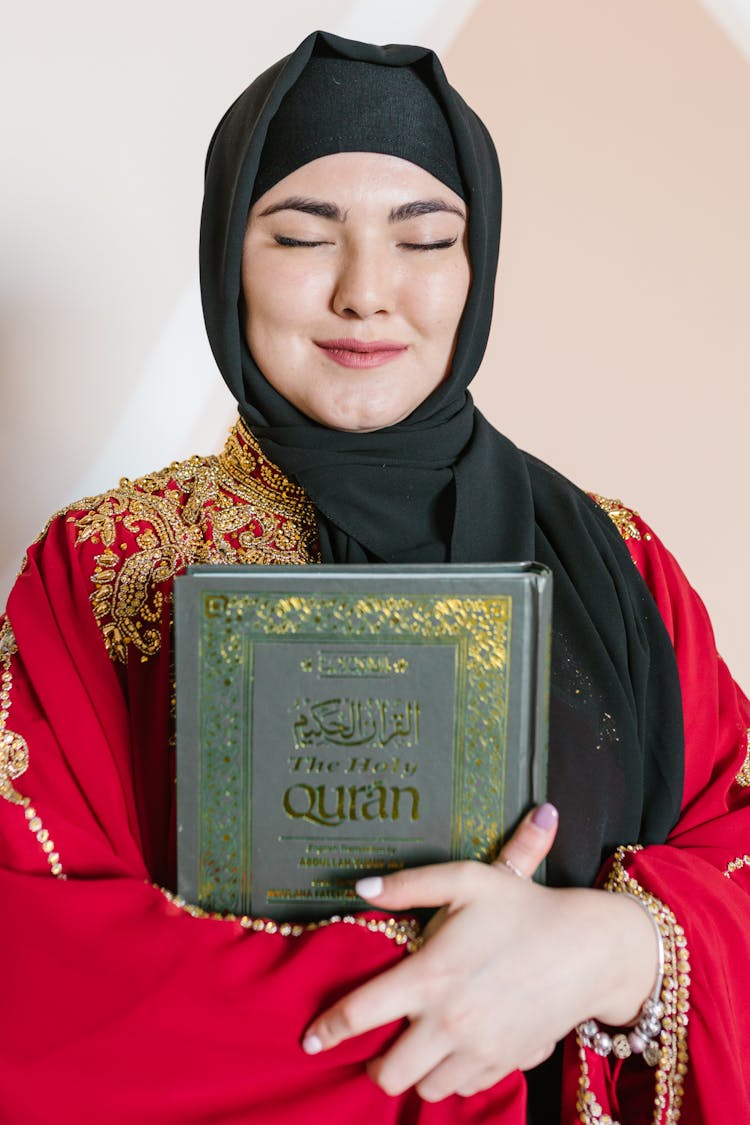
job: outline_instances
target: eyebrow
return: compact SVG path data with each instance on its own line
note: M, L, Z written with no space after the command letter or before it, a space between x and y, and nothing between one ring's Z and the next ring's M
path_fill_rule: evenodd
M429 200L418 200L404 204L391 210L389 217L389 222L399 222L423 215L444 212L455 214L464 220L466 217L465 212L459 208L442 199L431 199Z
M281 211L292 210L332 220L343 221L346 213L333 203L297 196L292 196L268 207L261 213L261 217L269 216Z
M334 203L300 196L292 196L271 205L261 212L261 217L266 217L282 211L292 210L343 223L347 213ZM419 216L441 212L456 214L465 221L466 215L461 209L441 199L429 199L412 201L393 208L388 215L389 222L402 222Z

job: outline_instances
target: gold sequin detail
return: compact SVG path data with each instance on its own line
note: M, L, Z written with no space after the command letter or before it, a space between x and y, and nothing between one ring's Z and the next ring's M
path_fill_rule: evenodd
M731 878L732 874L740 870L744 867L750 867L750 855L745 854L730 861L723 873L726 878Z
M641 540L641 533L635 521L639 513L628 508L619 500L609 499L599 494L591 493L592 498L609 516L624 540L632 539Z
M746 755L742 766L735 779L738 785L745 787L750 787L750 728L747 732L747 744Z
M629 874L624 865L625 856L641 850L640 846L628 846L617 849L611 870L604 885L606 890L617 893L627 893L637 898L649 911L661 934L664 951L664 970L661 997L665 1012L663 1017L659 1060L655 1072L655 1095L652 1121L657 1125L673 1125L679 1119L688 1062L687 1031L689 1011L690 967L686 938L672 911L647 891ZM579 1052L581 1060L577 1106L580 1121L586 1125L616 1125L602 1110L590 1088L590 1076L585 1048L579 1039Z
M578 1046L580 1065L580 1071L577 1101L577 1109L580 1122L584 1125L620 1125L620 1123L604 1112L590 1086L591 1081L588 1063L587 1051L584 1045L578 1039Z
M7 722L10 714L12 680L11 657L18 651L10 621L5 618L0 629L0 796L13 804L21 804L23 799L13 786L13 782L27 770L29 759L27 741L8 727Z
M195 457L134 481L123 479L118 488L92 500L80 516L74 517L78 546L88 541L101 547L91 577L94 590L90 600L111 659L124 663L132 646L144 661L160 651L167 601L171 600L171 580L190 564L295 564L318 561L316 516L303 490L266 459L242 422L233 427L221 456Z
M23 797L20 803L23 805L28 828L33 833L43 852L50 869L51 874L60 879L66 879L59 853L47 830L44 826L40 816L28 797Z
M0 627L0 733L0 797L23 808L27 825L39 844L52 874L59 878L65 878L59 854L42 820L28 798L23 796L15 789L13 782L27 771L29 762L28 746L24 738L7 727L11 703L10 697L12 685L11 657L18 651L10 621L6 618Z
M227 913L209 912L198 906L189 903L181 896L155 884L168 901L193 917L234 922L251 931L296 938L304 934L336 924L356 926L384 936L399 946L404 946L409 953L416 952L423 943L419 923L413 918L397 919L391 917L379 919L368 919L353 915L337 915L305 923L278 922L260 917Z

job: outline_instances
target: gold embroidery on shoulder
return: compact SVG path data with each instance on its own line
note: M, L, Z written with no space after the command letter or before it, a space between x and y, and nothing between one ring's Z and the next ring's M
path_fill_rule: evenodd
M620 500L609 499L599 494L591 493L593 499L609 516L624 540L632 539L639 540L643 537L635 521L638 513L624 506Z
M125 662L130 643L146 660L160 649L164 598L159 585L171 579L181 569L193 562L225 561L215 557L211 543L192 522L190 500L210 501L215 490L211 472L204 465L187 462L133 482L123 478L118 489L103 495L94 506L75 521L78 545L90 540L104 549L96 555L91 580L95 588L90 600L108 651L113 659ZM130 542L119 542L128 536Z
M278 922L264 918L230 913L209 912L198 906L189 903L182 897L156 884L152 884L170 903L191 916L202 919L219 920L239 923L244 929L287 937L299 937L306 933L338 924L358 926L372 933L380 933L400 946L406 946L407 952L416 952L423 943L420 925L415 918L391 918L369 919L353 915L338 915L305 923Z
M265 458L241 422L231 432L222 455L203 458L195 457L134 481L123 479L118 488L95 499L75 521L78 545L89 541L103 548L94 558L92 606L111 659L125 663L130 645L145 660L159 652L165 621L165 601L171 599L170 581L190 564L299 563L318 561L316 512L300 487L290 481Z
M659 1060L655 1072L654 1125L672 1125L679 1119L688 1062L687 1031L689 1007L690 970L689 955L684 931L669 908L643 888L625 867L625 856L641 850L641 846L624 846L617 849L611 870L604 884L604 889L616 893L627 893L637 898L649 911L661 934L664 948L664 971L661 998L665 1011L663 1020ZM590 1077L585 1046L578 1040L581 1065L577 1106L580 1121L586 1125L616 1124L603 1112L590 1088Z
M24 797L15 789L13 782L27 771L29 762L29 754L27 742L23 737L7 727L11 704L12 675L11 658L18 652L10 621L6 618L0 627L0 733L0 796L10 803L23 807L28 828L33 833L45 856L52 874L61 879L65 878L59 855L49 834L28 797Z
M745 787L750 787L750 728L747 732L747 746L745 759L742 766L735 779L738 785Z

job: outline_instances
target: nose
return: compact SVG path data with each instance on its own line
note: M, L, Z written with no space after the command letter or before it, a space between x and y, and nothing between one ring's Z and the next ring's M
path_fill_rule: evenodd
M393 308L395 281L393 263L389 261L387 252L371 246L347 247L339 261L332 302L334 310L339 316L355 319L362 319L381 313L389 313Z

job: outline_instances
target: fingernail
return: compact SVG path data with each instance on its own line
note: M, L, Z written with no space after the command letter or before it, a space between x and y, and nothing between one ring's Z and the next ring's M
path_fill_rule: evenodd
M531 820L534 825L539 828L546 831L551 829L556 826L559 816L558 811L553 804L546 802L536 808L532 816Z
M355 889L358 895L365 899L369 899L377 897L382 893L383 887L383 878L374 876L360 879L355 884Z
M310 1055L313 1055L319 1053L323 1050L323 1046L322 1042L316 1034L308 1034L303 1039L301 1045L304 1052Z

